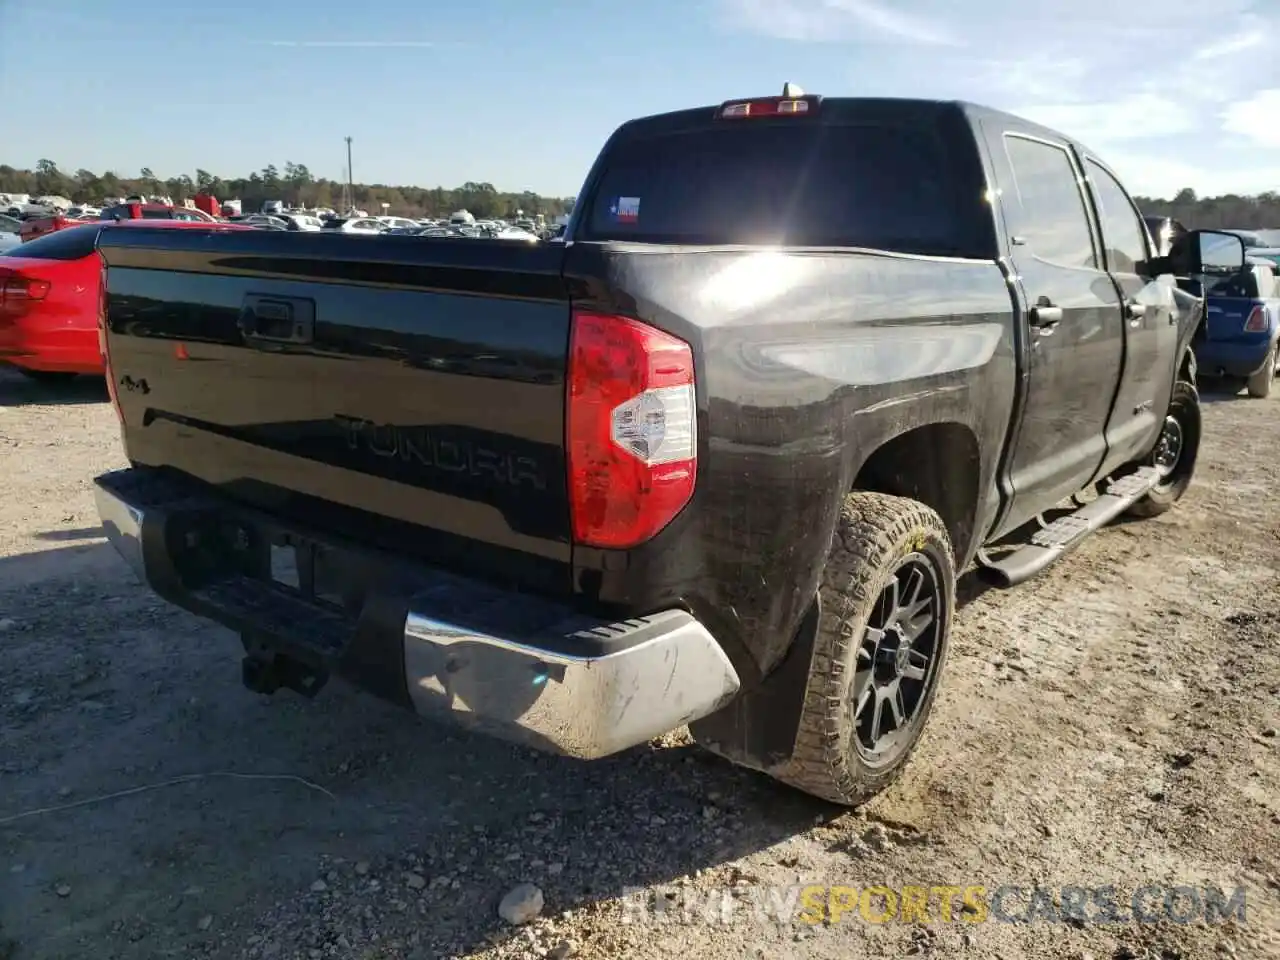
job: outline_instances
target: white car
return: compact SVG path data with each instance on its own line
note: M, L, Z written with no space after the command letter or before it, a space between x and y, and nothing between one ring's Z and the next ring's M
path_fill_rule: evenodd
M383 233L388 227L377 219L367 217L363 218L332 219L324 222L323 227L324 232L362 235L377 235Z
M420 226L417 221L409 218L390 216L380 216L375 219L390 229L412 229Z
M285 213L279 217L292 225L292 229L303 232L314 232L323 229L324 222L318 217L309 214L297 213Z
M1248 250L1248 256L1252 259L1265 261L1274 267L1277 273L1280 273L1280 247L1259 247Z
M538 243L540 238L537 235L519 227L509 227L498 232L493 235L495 239L502 240L512 240Z

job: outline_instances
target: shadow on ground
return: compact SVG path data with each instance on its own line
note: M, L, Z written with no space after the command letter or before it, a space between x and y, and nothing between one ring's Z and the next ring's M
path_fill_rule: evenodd
M56 405L103 403L110 401L105 381L102 377L79 376L64 382L50 384L30 379L16 370L0 368L0 406L16 407L21 406Z
M1253 402L1258 402L1258 398L1253 398L1246 393L1243 385L1234 387L1222 383L1216 380L1208 380L1197 383L1202 403L1213 404L1232 401ZM1280 383L1273 387L1273 393L1280 389Z
M49 542L59 542L80 541L103 537L105 532L100 524L92 527L72 528L47 531L36 535L37 540Z
M71 955L87 945L111 947L116 957L153 956L157 950L186 950L221 937L238 952L249 935L271 936L271 904L320 894L306 891L339 857L348 863L332 890L378 878L390 889L411 867L429 878L449 878L422 894L431 922L415 924L425 956L448 955L506 935L494 911L497 900L516 882L535 881L544 891L549 912L587 904L734 860L794 836L836 809L735 768L692 746L646 746L592 764L554 758L427 723L335 682L311 702L287 693L265 699L239 685L239 642L231 634L153 599L105 544L66 547L0 560L0 800L0 927L20 946L14 957ZM357 877L348 865L369 861L368 877ZM698 839L673 845L668 838L683 820L678 836Z

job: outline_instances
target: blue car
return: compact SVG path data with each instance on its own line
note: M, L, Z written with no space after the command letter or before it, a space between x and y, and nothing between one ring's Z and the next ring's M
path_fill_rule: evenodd
M1244 385L1251 397L1264 398L1269 396L1275 378L1280 372L1280 354L1276 345L1280 335L1280 287L1277 280L1277 264L1267 259L1254 256L1250 249L1246 270L1225 277L1205 276L1201 278L1206 298L1205 320L1197 334L1194 350L1200 375L1223 378L1236 391Z

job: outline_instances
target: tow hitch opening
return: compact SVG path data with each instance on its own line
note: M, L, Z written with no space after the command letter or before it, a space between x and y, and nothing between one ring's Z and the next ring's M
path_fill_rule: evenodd
M259 694L272 695L282 688L290 690L309 699L314 698L328 682L329 673L326 669L315 667L287 654L264 647L260 642L248 637L241 637L247 652L242 662L242 682L247 689Z

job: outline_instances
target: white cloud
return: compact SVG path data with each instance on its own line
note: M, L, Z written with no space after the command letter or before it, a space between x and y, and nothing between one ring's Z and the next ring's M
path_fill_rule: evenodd
M967 8L951 0L712 0L726 25L766 36L831 45L881 44L889 55L850 51L848 69L853 89L873 89L876 94L964 99L1006 109L1082 140L1133 180L1134 189L1147 195L1170 195L1187 186L1203 194L1273 190L1280 179L1280 70L1264 59L1272 37L1280 37L1280 0L1217 0L1207 20L1205 0L1083 0L1030 3L1025 0L976 0ZM921 45L930 46L927 69L910 52ZM829 60L840 53L814 53Z
M1240 135L1267 149L1280 150L1280 89L1273 88L1257 92L1250 99L1231 103L1222 114L1222 126L1225 131Z
M1187 106L1176 101L1147 93L1137 93L1114 101L1064 104L1044 104L1016 107L1011 111L1033 121L1061 131L1092 146L1187 133L1197 129L1198 117Z
M884 34L915 43L929 45L959 45L960 41L942 26L939 18L926 16L914 17L900 11L865 0L826 0L828 6L847 14Z
M1195 162L1146 151L1120 148L1109 150L1103 158L1116 172L1134 193L1141 196L1171 198L1181 189L1190 187L1202 196L1230 194L1253 195L1273 189L1280 173L1275 164L1254 166L1237 156L1226 160L1212 158L1206 162Z
M1259 17L1249 15L1242 17L1241 29L1237 32L1198 49L1194 55L1195 60L1216 59L1229 56L1246 50L1264 45L1268 38L1268 32L1265 25Z
M271 40L255 42L275 47L332 48L429 48L440 46L435 42L406 40L398 41L353 40Z
M932 46L958 46L963 41L943 24L940 17L912 14L873 0L719 0L719 11L725 25L783 39L813 42L871 42L889 40Z

